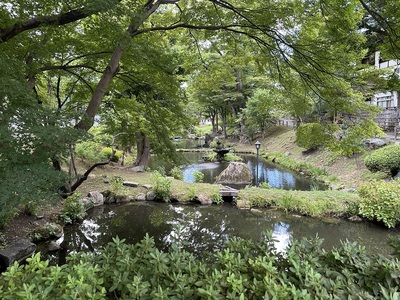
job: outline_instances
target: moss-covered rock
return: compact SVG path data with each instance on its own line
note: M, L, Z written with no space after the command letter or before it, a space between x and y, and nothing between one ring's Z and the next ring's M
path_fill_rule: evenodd
M222 171L218 177L216 182L222 184L250 184L252 181L252 175L251 171L247 165L247 164L240 162L231 162L226 169Z

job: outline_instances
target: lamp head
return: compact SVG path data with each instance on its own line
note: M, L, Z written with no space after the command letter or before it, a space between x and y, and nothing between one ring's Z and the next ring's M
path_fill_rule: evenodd
M255 145L257 150L260 149L261 143L258 141L256 141Z

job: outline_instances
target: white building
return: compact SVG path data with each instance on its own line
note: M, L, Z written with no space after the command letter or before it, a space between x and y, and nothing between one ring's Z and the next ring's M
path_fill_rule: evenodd
M399 100L399 91L386 91L377 93L372 97L370 101L372 105L378 106L382 108L382 112L375 117L375 122L381 127L385 130L390 130L391 132L394 128L399 126L399 113L398 109L400 105ZM384 61L380 59L380 52L375 52L374 62L375 68L380 69L385 69L389 68L391 69L400 75L400 60L392 60Z

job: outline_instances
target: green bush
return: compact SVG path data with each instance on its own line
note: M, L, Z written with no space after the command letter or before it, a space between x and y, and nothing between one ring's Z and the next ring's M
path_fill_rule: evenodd
M360 185L357 190L358 193L361 198L359 207L359 211L362 216L367 218L370 220L382 221L387 227L395 227L398 222L400 222L400 183L396 181L377 181L375 180L370 182Z
M295 143L300 147L307 149L316 149L319 147L326 145L330 138L330 135L326 133L326 130L324 126L318 123L306 123L308 124L303 124L298 127L296 131L296 138Z
M29 259L26 265L16 263L0 276L0 293L3 300L39 299L395 299L399 298L400 263L397 259L369 255L364 248L354 243L345 242L339 247L329 251L322 249L322 239L292 241L284 253L278 252L271 233L264 234L258 242L236 238L229 240L223 250L199 256L184 249L184 228L179 231L169 252L161 251L155 247L154 239L147 236L137 245L130 245L116 238L103 249L95 252L70 254L64 266L52 266L40 260L40 253Z
M106 159L106 157L101 151L102 145L96 142L92 141L87 141L76 144L75 149L77 156L92 163L102 161Z
M110 181L111 186L112 188L112 192L116 194L117 195L123 192L124 192L124 185L123 187L124 179L122 177L118 176L113 176Z
M152 175L151 174L151 179L153 182L153 189L157 196L159 198L166 202L170 201L171 197L171 193L172 179L164 176L158 171L154 171Z
M378 149L374 151L364 158L364 162L367 168L372 172L376 172L381 171L389 174L389 173L393 176L397 174L400 170L400 145L396 145L392 144L394 145L389 145Z
M216 204L222 204L224 202L222 197L220 193L219 192L212 195L212 202Z
M202 172L198 171L194 171L193 175L194 177L195 182L198 183L202 183L204 179L204 174Z
M113 155L113 149L110 147L106 147L101 150L101 153L109 159L111 158L111 161L114 162L118 162L121 157L122 157L122 151L118 150L117 149Z
M183 173L182 169L176 166L174 166L171 170L170 172L171 176L175 178L175 179L182 180L183 180Z
M85 209L83 204L81 200L81 195L80 193L76 193L64 199L63 208L61 214L63 218L67 223L79 220L82 220L86 215Z
M196 186L194 185L190 185L187 189L187 194L186 192L187 200L190 201L196 198L198 194L198 190Z

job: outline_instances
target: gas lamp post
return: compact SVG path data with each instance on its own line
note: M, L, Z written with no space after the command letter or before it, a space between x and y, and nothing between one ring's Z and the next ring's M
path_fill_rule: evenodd
M261 144L259 141L256 141L255 145L257 154L256 157L256 185L258 188L258 174L259 176L258 172L259 156L259 151Z

